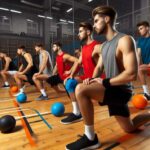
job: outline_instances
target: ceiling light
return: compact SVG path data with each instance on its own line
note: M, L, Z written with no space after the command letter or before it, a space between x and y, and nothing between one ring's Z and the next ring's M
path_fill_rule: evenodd
M71 8L66 11L68 14L71 10L72 11L73 8Z
M19 13L19 14L23 12L15 10L13 10L11 9L10 11L15 13Z

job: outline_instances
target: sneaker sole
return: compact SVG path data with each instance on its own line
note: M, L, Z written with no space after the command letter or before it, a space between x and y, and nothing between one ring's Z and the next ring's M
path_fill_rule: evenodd
M83 118L81 118L79 119L71 122L67 122L65 123L61 121L59 122L61 123L67 125L65 124L70 124L78 122L83 120Z
M102 144L98 143L96 144L92 146L90 146L79 150L94 150L100 147L101 145ZM69 149L65 148L67 149L65 150L71 150Z

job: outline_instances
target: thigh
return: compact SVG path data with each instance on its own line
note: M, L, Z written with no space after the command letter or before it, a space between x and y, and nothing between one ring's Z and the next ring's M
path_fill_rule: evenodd
M27 81L28 80L26 75L18 75L18 77L19 79Z
M41 74L37 76L36 75L36 79L43 80L47 80L49 77L49 75L47 74Z
M76 89L76 94L78 94L76 95L81 94L90 98L91 99L98 100L96 101L103 102L104 95L105 89L106 88L102 87L104 86L96 82L93 83L88 85L83 84L79 84Z

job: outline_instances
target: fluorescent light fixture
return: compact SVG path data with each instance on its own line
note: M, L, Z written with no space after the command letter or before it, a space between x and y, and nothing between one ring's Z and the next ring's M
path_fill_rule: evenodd
M66 11L68 14L71 10L72 11L73 8L71 8Z
M117 22L115 24L117 25L121 23Z
M8 11L10 10L6 8L0 7L0 10Z
M34 21L30 19L25 19L29 22L34 22Z
M62 22L68 22L66 20L62 19L59 20Z
M5 16L2 16L4 20L8 20L9 19Z
M88 2L92 2L94 0L88 0Z
M74 22L72 21L68 21L68 23L74 24Z
M60 8L53 6L52 5L52 9L55 10L59 11L60 9Z
M19 13L19 14L23 12L15 10L13 10L11 9L10 11L15 13Z
M41 15L36 15L41 18L47 18L45 16Z
M53 19L54 18L48 16L45 18L49 19Z

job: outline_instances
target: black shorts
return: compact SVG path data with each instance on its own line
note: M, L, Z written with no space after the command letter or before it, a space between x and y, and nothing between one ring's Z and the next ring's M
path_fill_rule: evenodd
M63 83L63 81L60 77L59 75L54 75L52 76L47 79L47 82L52 86L56 86L61 83Z
M32 85L34 85L34 82L32 78L34 74L38 72L39 71L35 68L33 68L30 70L25 74L29 83Z
M118 116L129 117L130 113L129 112L128 103L131 98L132 94L132 91L131 90L123 89L122 87L118 86L113 86L105 90L103 102L98 104L103 105L108 105L109 112L110 116L114 116L112 115Z

